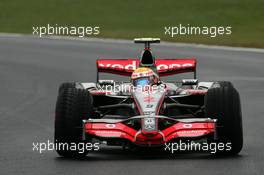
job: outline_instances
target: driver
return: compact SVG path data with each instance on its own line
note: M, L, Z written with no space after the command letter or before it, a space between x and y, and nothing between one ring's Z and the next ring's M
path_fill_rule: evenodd
M145 67L139 67L141 68L137 68L132 74L131 79L133 86L138 87L136 86L140 86L142 87L147 85L151 86L154 85L158 85L160 81L159 78L159 77L152 69Z

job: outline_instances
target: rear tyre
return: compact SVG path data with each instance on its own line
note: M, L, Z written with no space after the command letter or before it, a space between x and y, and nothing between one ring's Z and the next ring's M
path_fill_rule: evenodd
M88 141L82 141L82 120L87 119L91 113L92 109L92 97L89 92L83 89L70 88L66 88L60 92L58 96L56 105L55 124L55 143L58 145L67 145L66 149L62 147L57 147L56 151L60 156L69 157L85 157L89 151L86 150L78 150L68 149L72 145L84 144Z
M209 89L207 94L205 98L205 109L206 117L211 118L217 119L217 128L216 130L218 138L216 142L219 143L223 143L229 146L222 150L222 149L217 151L217 155L234 155L238 154L241 150L243 146L243 141L242 120L241 107L239 94L230 82L219 82L219 87Z

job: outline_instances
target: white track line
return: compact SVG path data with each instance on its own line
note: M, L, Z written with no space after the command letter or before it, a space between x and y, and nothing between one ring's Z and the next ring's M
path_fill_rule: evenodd
M182 47L199 48L206 49L221 50L234 51L251 52L260 53L264 53L264 49L258 48L254 48L234 47L228 46L208 45L204 44L186 43L180 43L166 42L162 42L162 46L171 46ZM93 42L112 43L118 43L131 44L132 42L131 40L119 39L98 38L84 38L76 37L66 36L48 35L50 36L45 36L40 38L46 39L54 39L71 40L75 40ZM0 37L22 37L39 38L38 36L29 35L27 34L7 33L0 33Z

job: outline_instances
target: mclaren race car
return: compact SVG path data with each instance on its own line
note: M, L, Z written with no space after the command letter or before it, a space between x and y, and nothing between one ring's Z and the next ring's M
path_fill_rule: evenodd
M176 143L180 141L195 141L204 140L208 143L218 143L229 144L229 149L221 149L217 150L216 154L227 155L234 155L239 153L243 145L242 120L239 94L231 82L225 81L221 81L199 82L196 78L196 59L192 58L176 59L171 59L155 58L152 53L150 47L150 43L160 43L160 39L156 38L140 38L133 40L137 43L143 43L145 47L139 59L98 59L96 63L97 65L97 82L77 82L63 83L59 88L56 106L55 127L55 143L64 145L69 144L93 143L98 142L113 146L134 147L159 147L169 143ZM57 149L57 153L62 156L69 157L85 157L89 150L80 151L67 148L69 149ZM179 74L186 72L193 73L193 77L188 79L183 79L180 81L165 82L161 79L166 76ZM129 77L129 81L122 81L106 80L100 79L100 73L107 73L120 75Z

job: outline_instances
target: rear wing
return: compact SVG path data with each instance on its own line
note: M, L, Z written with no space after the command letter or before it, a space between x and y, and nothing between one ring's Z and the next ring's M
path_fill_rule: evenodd
M139 59L135 58L136 59L133 58L129 59L98 59L97 62L97 80L99 80L99 73L101 72L115 74L126 76L131 76L132 72L137 68L139 67L140 61ZM164 59L156 58L155 61L155 66L160 77L161 76L165 76L182 73L189 72L194 72L194 77L196 80L196 59L192 58L188 59Z

